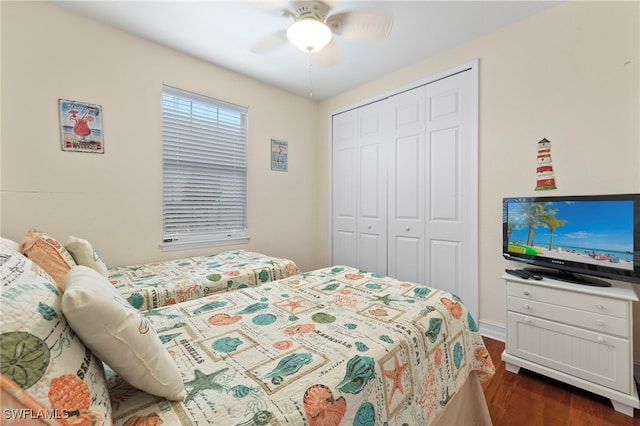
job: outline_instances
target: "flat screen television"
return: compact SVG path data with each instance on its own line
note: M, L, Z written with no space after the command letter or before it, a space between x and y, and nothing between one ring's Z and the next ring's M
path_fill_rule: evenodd
M598 278L612 279L640 284L640 194L617 194L611 195L516 197L503 199L503 255L506 259L544 268L540 269L524 268L548 278L588 285L607 286L611 284Z

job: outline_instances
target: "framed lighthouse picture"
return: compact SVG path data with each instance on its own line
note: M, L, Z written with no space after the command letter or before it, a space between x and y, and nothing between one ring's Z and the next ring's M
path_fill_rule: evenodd
M69 100L59 99L59 108L61 139L61 147L63 151L71 151L93 153L104 153L104 146L102 126L102 107L99 105Z
M537 166L536 171L537 181L535 190L537 191L557 189L554 174L551 155L551 143L548 139L544 138L538 142L537 155Z

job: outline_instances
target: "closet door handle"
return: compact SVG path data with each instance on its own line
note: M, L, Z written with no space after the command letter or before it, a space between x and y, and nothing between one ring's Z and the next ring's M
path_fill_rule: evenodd
M407 227L406 230L408 232L412 229L409 227Z

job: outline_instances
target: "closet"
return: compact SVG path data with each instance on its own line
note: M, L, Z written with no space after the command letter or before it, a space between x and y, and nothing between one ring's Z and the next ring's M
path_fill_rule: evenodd
M436 76L363 105L332 114L331 173L331 263L351 265L364 270L443 289L460 296L477 319L478 245L477 62L475 62L440 76Z

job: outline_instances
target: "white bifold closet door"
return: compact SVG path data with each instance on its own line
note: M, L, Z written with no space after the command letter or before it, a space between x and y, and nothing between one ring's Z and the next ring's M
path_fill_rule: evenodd
M390 137L389 216L388 220L389 262L388 274L401 279L425 284L446 290L471 301L477 299L477 151L475 139L472 134L474 103L470 72L463 72L389 98L389 102L394 118Z
M377 102L333 117L333 177L332 181L333 205L332 255L334 264L342 264L385 275L387 271L387 168L386 145L383 131L388 127L388 117L384 115L383 104Z
M344 264L449 291L461 297L477 319L478 264L477 135L477 79L469 69L367 105L333 116L332 171L332 263Z

